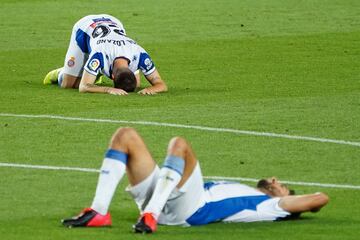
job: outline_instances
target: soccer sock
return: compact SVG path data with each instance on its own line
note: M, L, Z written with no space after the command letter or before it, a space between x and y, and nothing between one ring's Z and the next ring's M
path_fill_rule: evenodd
M184 169L185 164L185 160L180 157L170 155L166 157L166 158L163 166L160 171L159 178L157 182L152 196L149 202L145 208L143 212L152 213L157 220L170 195L180 181L182 177Z
M109 206L118 184L122 178L126 171L126 166L128 155L122 152L113 149L109 149L106 153L105 157L103 161L99 177L95 195L91 208L100 214L105 215L108 211Z
M58 77L57 82L60 87L61 87L61 86L63 79L64 71L63 73L63 69L62 67L58 74Z

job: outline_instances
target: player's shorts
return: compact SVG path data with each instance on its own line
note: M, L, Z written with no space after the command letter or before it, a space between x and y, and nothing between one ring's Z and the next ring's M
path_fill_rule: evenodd
M150 199L155 188L156 183L159 176L160 170L157 164L153 171L148 177L138 184L134 186L129 185L128 187L127 185L126 191L132 196L140 211L141 212L143 211Z
M204 192L202 174L198 163L192 174L183 186L179 189L176 188L171 194L159 217L158 222L159 224L170 225L183 225L188 226L186 219L194 213L204 202L203 194ZM132 195L141 213L152 196L159 174L160 170L157 166L149 177L140 183L134 186L128 186L126 190Z
M121 22L116 18L110 15L104 14L99 15L92 15L86 16L81 19L75 23L73 27L69 45L65 58L63 72L70 75L77 77L81 77L83 72L83 68L88 58L90 50L89 47L89 43L93 29L90 25L94 23L93 19L100 19L102 18L109 19L121 28L125 34L125 30Z

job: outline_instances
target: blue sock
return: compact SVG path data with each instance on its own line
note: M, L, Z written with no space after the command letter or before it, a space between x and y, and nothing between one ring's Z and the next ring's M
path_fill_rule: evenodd
M171 169L175 171L181 175L182 176L184 171L185 163L184 159L183 158L172 155L168 155L165 160L163 166Z

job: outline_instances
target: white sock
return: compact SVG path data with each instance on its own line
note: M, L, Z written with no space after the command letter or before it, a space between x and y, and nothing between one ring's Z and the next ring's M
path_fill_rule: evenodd
M105 158L103 161L99 177L95 195L91 208L102 215L106 215L108 211L109 206L118 184L124 175L126 171L126 167L127 155L121 152L114 150L110 149L106 154Z
M64 68L61 68L58 74L58 77L57 82L58 86L62 87L61 86L63 80L64 70L63 72Z
M181 180L184 169L184 159L174 156L168 156L165 161L164 165L161 170L154 191L150 200L143 212L152 213L157 220L168 199L170 195L175 188Z

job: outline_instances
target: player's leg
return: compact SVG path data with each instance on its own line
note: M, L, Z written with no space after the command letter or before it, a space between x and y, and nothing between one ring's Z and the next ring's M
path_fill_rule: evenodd
M108 209L116 189L126 170L131 185L135 185L141 182L153 173L156 166L144 142L138 133L133 128L119 128L114 134L110 142L109 148L105 155L101 168L95 195L91 208L86 209L82 214L75 218L63 220L63 224L68 227L91 226L106 226L111 224L110 214L108 213Z
M86 19L82 19L74 25L72 32L68 49L65 57L63 69L59 72L58 79L58 85L62 88L78 88L81 78L83 70L84 65L87 60L88 56L88 42L90 38L85 32L80 29L86 23Z
M46 76L43 81L44 84L58 84L62 88L77 88L80 82L83 70L83 67L87 59L88 53L89 51L88 46L88 42L90 37L87 33L82 30L86 28L89 21L88 17L84 17L77 22L73 27L68 49L66 55L64 62L64 67L50 71Z
M148 233L154 232L156 229L156 224L161 212L174 189L176 188L180 189L188 180L192 175L194 170L197 165L197 161L194 153L189 143L184 138L176 137L170 141L167 154L163 166L160 171L158 179L154 191L150 200L143 212L144 212L138 223L134 227L135 232Z

